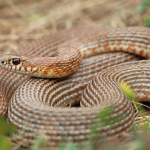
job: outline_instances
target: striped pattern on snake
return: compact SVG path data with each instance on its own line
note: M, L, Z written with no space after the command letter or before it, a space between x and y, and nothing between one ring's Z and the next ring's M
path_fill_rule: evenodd
M8 57L5 56L0 59L2 66L0 79L1 109L1 114L6 115L8 106L8 120L17 127L19 133L23 136L16 137L15 141L23 142L23 145L30 145L34 143L34 134L43 134L47 135L49 141L49 145L56 148L60 142L65 138L71 140L76 144L78 144L86 142L91 129L92 121L101 121L97 116L102 109L112 105L114 107L113 112L108 118L112 119L121 115L123 118L111 126L106 126L98 131L102 135L105 137L110 138L118 136L125 132L130 130L134 119L134 114L132 106L130 102L118 87L118 83L124 80L129 83L137 94L137 97L141 100L148 100L146 92L142 92L141 86L148 80L148 66L149 61L128 62L132 60L138 60L139 58L131 54L123 53L111 53L85 58L91 55L96 55L100 53L115 51L123 51L133 53L148 58L150 57L149 52L150 47L149 42L149 34L150 30L146 28L135 27L131 28L121 28L111 29L87 28L71 29L66 31L62 31L40 39L19 50L19 53L13 55L26 56L54 56L57 48L66 47L72 47L80 50L83 58L84 58L78 70L73 75L58 79L42 79L16 74L8 71L16 72L17 68L10 67L10 60L12 56ZM80 100L81 107L88 107L86 108L78 108L74 107L68 108L68 106L72 106L78 103ZM116 66L115 65L123 62L127 62L129 63ZM141 72L144 68L147 73ZM25 124L26 120L28 120L26 126ZM22 134L22 130L26 131ZM115 66L111 68L114 64ZM105 70L108 66L109 68Z

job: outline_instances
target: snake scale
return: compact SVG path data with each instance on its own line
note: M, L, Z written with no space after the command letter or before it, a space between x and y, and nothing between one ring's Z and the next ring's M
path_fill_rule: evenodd
M0 56L0 111L1 115L5 116L7 115L9 122L16 126L18 130L19 136L16 137L16 142L22 142L22 144L28 146L34 143L34 138L35 134L45 134L49 140L48 144L52 147L56 148L64 139L70 140L77 145L87 142L91 127L93 122L101 122L101 118L98 117L100 110L101 111L105 108L113 106L113 111L107 118L112 120L120 116L123 118L112 124L97 129L98 134L102 135L102 138L111 138L120 136L124 132L130 131L134 120L134 111L131 103L121 90L118 84L123 81L127 82L131 86L135 93L138 100L143 101L149 101L150 96L149 95L150 86L149 82L150 78L150 60L142 60L138 55L148 59L150 56L150 29L141 27L111 28L85 27L84 28L76 28L64 30L43 37L18 50L13 56L9 55ZM72 107L80 102L80 107ZM37 77L25 76L30 74ZM21 73L20 75L13 72ZM58 57L50 57L56 55Z

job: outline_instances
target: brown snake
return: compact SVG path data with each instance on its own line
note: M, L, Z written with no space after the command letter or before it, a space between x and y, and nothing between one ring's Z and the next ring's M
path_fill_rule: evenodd
M102 137L111 138L120 136L124 132L130 131L134 120L134 114L131 102L128 99L119 88L118 84L124 80L126 82L132 87L135 92L138 99L142 101L149 101L149 91L150 87L149 83L150 77L150 61L148 60L132 61L140 58L129 53L132 53L146 58L150 58L150 29L139 27L118 28L108 29L95 28L78 28L61 31L41 38L22 48L13 56L4 56L0 58L0 63L1 67L0 72L0 112L3 116L8 115L9 121L17 127L20 136L16 137L16 141L23 142L23 145L30 145L34 143L34 134L45 134L48 138L50 147L57 147L59 143L65 139L69 139L78 145L87 142L89 134L91 130L91 126L93 122L101 122L101 118L98 117L99 112L105 108L113 105L113 111L108 118L112 120L122 115L122 119L115 123L98 129L98 134L102 134ZM20 72L23 74L29 74L38 76L42 76L43 79L12 73L13 72ZM58 79L49 79L49 73L53 77L67 76L67 72L70 76ZM46 56L54 56L57 49L59 48L58 57L42 58ZM78 104L80 100L80 107L66 107ZM103 54L86 58L92 55L101 54L99 53L110 52L107 54ZM115 51L123 51L128 53L121 52L113 53ZM86 59L81 62L81 56ZM36 56L42 56L39 60ZM78 70L73 74L72 74L77 68ZM80 61L81 63L79 68Z

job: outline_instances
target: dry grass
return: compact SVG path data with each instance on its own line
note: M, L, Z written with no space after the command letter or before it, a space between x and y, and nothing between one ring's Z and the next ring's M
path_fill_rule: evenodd
M99 27L108 26L116 27L119 26L141 26L143 21L144 14L148 13L148 10L141 14L137 13L136 9L138 5L143 1L141 0L129 0L131 1L125 0L78 0L74 1L70 0L27 0L26 1L22 0L7 0L3 1L1 0L0 3L0 56L4 53L12 53L12 50L17 50L20 46L29 42L45 34L50 32L54 32L61 29L74 27L79 26L101 26Z

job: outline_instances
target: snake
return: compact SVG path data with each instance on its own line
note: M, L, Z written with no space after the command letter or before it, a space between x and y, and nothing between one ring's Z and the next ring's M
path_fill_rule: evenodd
M120 88L119 84L124 81L132 88L135 93L136 97L139 101L149 101L150 79L150 60L144 60L150 58L150 29L143 27L102 28L96 27L79 27L77 28L67 29L46 35L26 45L11 55L5 55L0 57L0 114L8 119L10 123L17 127L17 132L15 137L15 141L25 146L29 146L34 144L36 135L46 135L47 144L51 147L57 148L60 143L68 140L72 141L75 145L86 144L88 141L94 123L98 123L97 133L100 139L109 139L122 136L122 134L130 131L134 123L134 111L132 103ZM101 118L99 115L107 108L113 108L110 114ZM111 124L105 125L103 120L111 120ZM118 117L122 118L114 122Z

